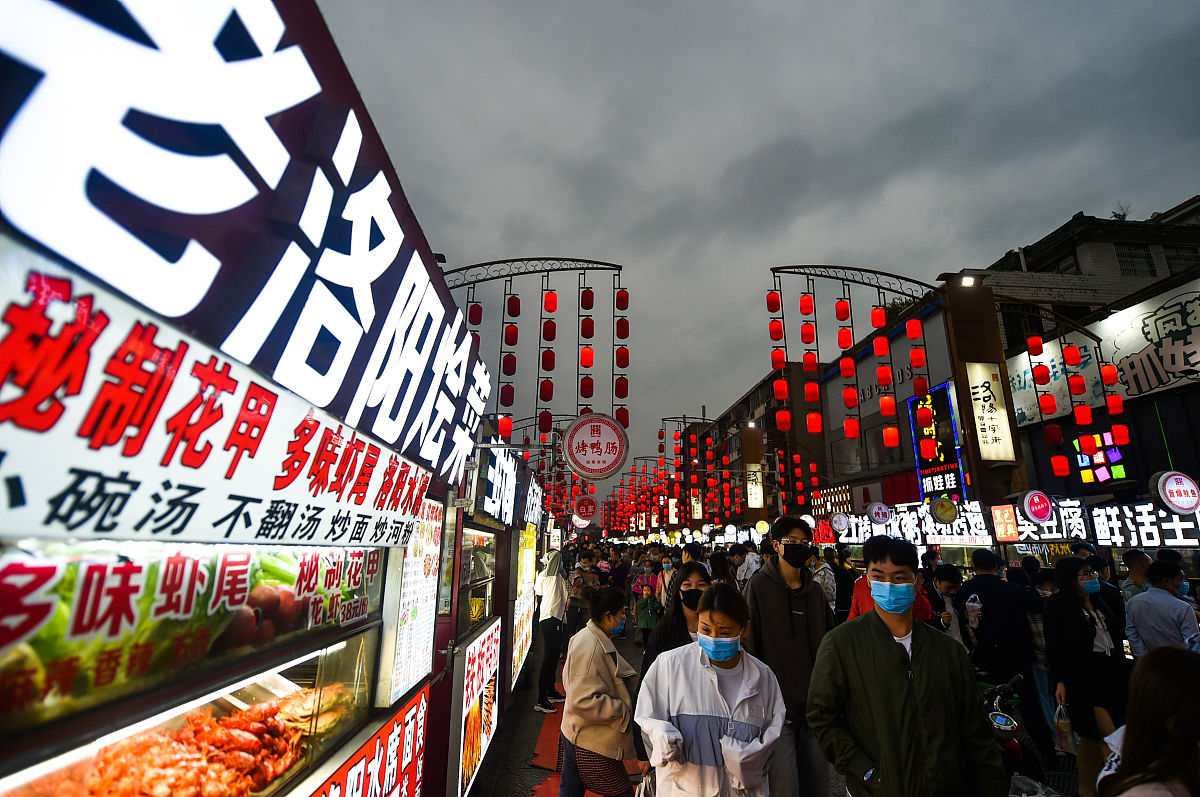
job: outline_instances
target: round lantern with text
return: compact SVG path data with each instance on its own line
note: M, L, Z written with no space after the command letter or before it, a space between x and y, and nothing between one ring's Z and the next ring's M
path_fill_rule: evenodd
M891 519L891 511L887 505L879 502L874 502L869 504L866 510L868 517L873 524L880 525L886 524Z
M1020 503L1020 509L1025 518L1035 524L1041 525L1052 521L1054 517L1054 509L1052 501L1044 492L1034 490L1023 493Z
M1152 495L1160 505L1169 511L1179 515L1188 515L1200 510L1200 487L1194 479L1180 471L1165 471L1154 474L1149 482Z

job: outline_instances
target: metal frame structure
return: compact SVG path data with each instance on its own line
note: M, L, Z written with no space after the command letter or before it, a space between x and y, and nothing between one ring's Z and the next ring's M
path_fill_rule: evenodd
M557 257L534 257L489 261L442 271L448 287L452 289L473 285L493 280L502 279L531 274L544 274L579 271L608 271L621 272L624 267L618 264L595 260Z

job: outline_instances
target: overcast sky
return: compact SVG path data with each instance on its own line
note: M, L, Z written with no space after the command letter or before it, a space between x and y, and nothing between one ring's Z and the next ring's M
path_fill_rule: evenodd
M941 272L989 265L1011 249L1034 242L1080 211L1105 218L1121 202L1140 220L1200 192L1200 104L1195 97L1200 65L1200 4L1189 2L840 3L666 0L580 2L323 0L321 8L389 151L409 200L434 250L446 253L450 266L543 254L621 262L632 297L631 439L635 455L653 454L660 417L722 411L769 371L764 298L773 264L840 263L886 269L930 280ZM526 307L536 309L538 283L531 282ZM484 356L494 364L496 341L484 341Z

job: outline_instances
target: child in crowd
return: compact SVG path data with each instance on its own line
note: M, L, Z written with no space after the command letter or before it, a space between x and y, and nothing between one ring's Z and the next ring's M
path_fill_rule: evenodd
M640 644L644 647L647 643L652 630L664 613L664 607L655 595L650 583L643 583L641 591L642 596L637 603L637 623L641 637Z

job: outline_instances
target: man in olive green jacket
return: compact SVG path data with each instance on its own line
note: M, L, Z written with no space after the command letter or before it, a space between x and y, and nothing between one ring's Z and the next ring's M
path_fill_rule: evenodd
M925 624L913 622L912 603L919 585L916 548L905 540L879 535L868 540L863 551L876 609L826 633L817 655L807 699L807 718L824 754L845 777L850 793L856 797L943 797L967 795L974 797L1007 797L1009 784L966 653L956 641Z

